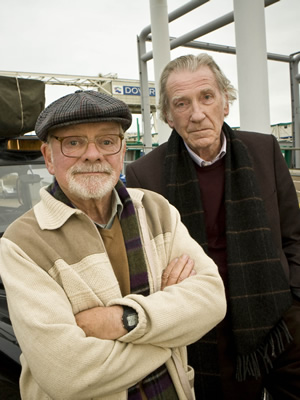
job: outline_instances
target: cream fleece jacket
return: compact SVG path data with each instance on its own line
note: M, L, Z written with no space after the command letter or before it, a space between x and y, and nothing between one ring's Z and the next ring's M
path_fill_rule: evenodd
M158 194L144 190L128 189L137 213L148 271L151 294L146 297L134 294L122 297L118 283L107 255L99 232L89 217L78 209L71 208L53 198L45 189L41 189L41 200L34 208L12 224L1 239L0 274L6 289L10 315L16 336L22 350L21 360L22 370L20 383L22 399L27 400L55 399L60 400L123 400L127 399L127 389L138 382L165 362L180 399L187 399L171 355L176 354L189 378L193 379L193 371L188 371L185 346L198 340L224 318L226 307L224 288L216 266L197 243L190 237L176 209ZM97 306L109 306L115 304L127 305L138 311L139 321L137 328L115 341L86 337L84 331L76 325L74 315L80 311ZM171 260L185 253L195 260L196 275L188 278L179 284L160 290L162 271Z

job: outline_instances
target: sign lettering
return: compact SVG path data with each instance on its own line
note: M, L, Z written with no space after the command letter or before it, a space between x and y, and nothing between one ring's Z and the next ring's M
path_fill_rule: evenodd
M113 86L113 94L124 95L140 96L141 94L141 90L139 86ZM149 90L149 96L154 97L155 97L155 89L154 87L150 87Z

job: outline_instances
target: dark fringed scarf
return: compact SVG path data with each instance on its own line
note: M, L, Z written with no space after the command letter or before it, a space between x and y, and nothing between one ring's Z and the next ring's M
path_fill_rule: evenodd
M147 297L150 293L146 262L144 256L138 223L134 207L131 199L123 183L120 180L115 187L123 205L123 209L120 220L123 235L127 254L130 276L130 283L131 293L140 294ZM178 396L165 364L163 365L142 380L142 386L148 400L178 400ZM59 186L56 180L46 189L57 199L72 207L72 205ZM139 384L128 389L128 400L142 400Z
M124 185L119 181L116 188L123 205L123 211L120 220L120 222L124 238L128 261L130 274L130 292L136 294L140 294L147 297L150 293L146 262L144 256L137 219L132 201ZM148 400L174 400L178 399L177 393L165 365L163 365L155 371L142 380L142 386ZM128 390L128 400L142 400L138 384Z
M236 376L237 380L244 380L249 376L260 377L262 365L267 372L272 366L271 358L279 355L284 349L284 345L292 340L282 317L285 311L290 307L292 299L289 286L274 245L265 210L252 165L246 147L225 123L223 129L227 139L227 152L225 158L225 196L228 285L228 308L237 356L237 367ZM202 206L200 189L194 164L189 155L181 138L174 130L168 142L165 168L168 200L179 210L183 221L193 238L207 251L207 242L205 230L205 218ZM192 347L193 352L198 351L202 354L197 356L197 365L193 365L205 388L215 393L219 382L216 329L213 329ZM203 399L214 399L213 394L203 394Z

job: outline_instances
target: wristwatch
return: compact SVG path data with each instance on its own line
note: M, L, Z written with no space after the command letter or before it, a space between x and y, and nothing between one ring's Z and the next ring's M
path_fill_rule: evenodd
M138 322L138 313L132 308L127 306L123 306L123 310L122 321L124 328L129 332L135 328L137 326Z

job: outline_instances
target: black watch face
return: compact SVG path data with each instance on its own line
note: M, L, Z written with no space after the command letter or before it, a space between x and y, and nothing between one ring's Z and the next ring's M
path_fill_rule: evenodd
M135 310L129 307L124 307L123 319L123 323L124 327L127 331L130 331L136 327L138 323L138 315L136 311L135 313Z

